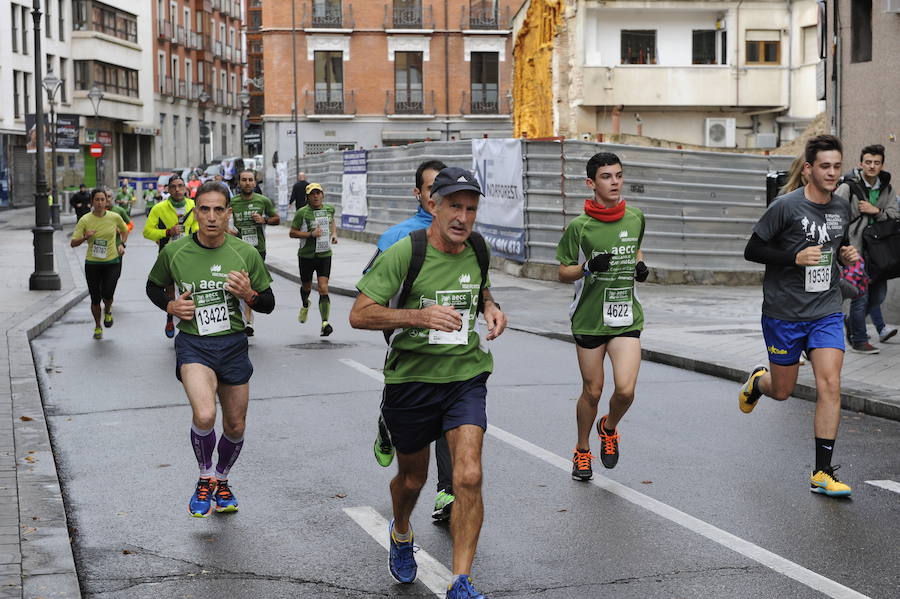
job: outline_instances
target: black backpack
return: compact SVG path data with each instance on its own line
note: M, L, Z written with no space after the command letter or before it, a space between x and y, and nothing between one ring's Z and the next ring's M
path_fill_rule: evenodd
M390 301L390 307L398 307L404 305L410 295L414 282L419 274L424 263L428 244L427 237L427 229L414 230L409 234L412 244L412 252L408 270L400 292ZM474 251L481 271L481 279L477 304L477 313L483 312L484 305L483 294L490 265L490 255L485 239L478 233L472 230L469 240ZM383 330L385 341L389 344L395 329Z

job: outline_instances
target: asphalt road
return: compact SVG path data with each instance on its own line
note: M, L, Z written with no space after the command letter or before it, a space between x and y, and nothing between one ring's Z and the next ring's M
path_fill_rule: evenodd
M450 561L449 529L430 523L431 480L412 519L420 552L420 583L399 586L388 576L383 521L391 518L387 484L394 471L377 466L371 451L381 385L377 379L385 348L379 332L352 331L346 321L351 299L332 296L335 333L325 340L318 336L318 314L314 308L306 325L297 324L298 286L277 277L274 285L277 307L272 316L258 315L250 352L254 367L246 443L230 480L241 505L238 514L190 519L186 506L198 473L189 442L190 409L174 373L173 343L162 335L164 316L144 296L144 282L156 249L135 235L129 245L114 311L116 323L99 342L93 340L87 299L33 342L75 544L75 554L86 598L226 597L443 597L440 586ZM635 404L620 426L622 456L616 469L606 472L597 461L593 484L574 482L567 471L574 440L574 401L580 387L573 345L511 330L492 343L496 365L488 396L490 430L484 449L486 519L473 574L479 590L491 597L577 598L862 597L900 597L900 494L865 483L870 480L900 480L900 423L846 412L835 454L842 478L854 487L853 500L837 500L808 493L812 455L812 403L794 400L779 404L766 399L750 417L737 411L735 383L651 363L643 364Z

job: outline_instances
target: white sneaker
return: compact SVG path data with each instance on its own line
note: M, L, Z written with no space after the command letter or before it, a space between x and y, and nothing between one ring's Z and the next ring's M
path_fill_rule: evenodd
M895 336L897 334L898 330L895 328L886 327L879 332L879 341L883 343Z

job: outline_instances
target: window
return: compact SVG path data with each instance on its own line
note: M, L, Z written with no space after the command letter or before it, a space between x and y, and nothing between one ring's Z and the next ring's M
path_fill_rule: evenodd
M138 71L98 61L85 61L75 60L74 64L75 72L75 90L89 90L95 85L103 91L133 97L139 97L138 78Z
M692 33L692 64L697 65L709 65L717 63L716 40L716 30L694 30Z
M248 11L249 20L248 27L248 32L253 32L258 31L261 27L262 21L261 16L261 11L257 10L252 11Z
M31 74L23 71L23 113L26 114L31 110L31 98L29 90L31 83Z
M419 114L423 113L423 85L422 70L423 52L395 52L395 109L396 113Z
M499 54L495 52L471 52L471 97L472 101L471 110L472 114L499 114Z
M746 30L746 64L769 65L777 65L781 63L780 44L780 32L777 30Z
M58 41L65 41L65 22L64 11L63 9L65 0L59 0L58 5Z
M21 118L20 102L19 81L19 71L14 70L12 71L13 79L13 98L14 114L14 118L18 119Z
M179 115L172 115L173 135L173 143L172 145L174 154L173 161L176 164L178 164L178 159L177 152L179 145L178 139L178 135Z
M854 0L851 4L851 62L855 63L872 61L872 0Z
M470 0L470 8L469 29L498 29L498 25L497 4L496 0Z
M314 55L315 85L315 112L339 114L343 113L343 60L341 51L316 51Z
M68 103L67 85L68 77L68 70L67 59L60 57L59 60L59 76L61 80L60 92L61 94L61 102Z
M314 0L313 5L312 27L333 27L338 28L342 26L342 17L341 0Z
M18 53L18 12L16 4L11 4L11 22L12 44L12 53Z
M811 64L819 61L818 34L817 26L814 25L802 27L802 60L803 64Z
M76 30L92 30L135 43L137 43L137 21L135 15L94 0L74 0L73 9L74 20L73 24Z
M393 5L393 26L396 28L411 28L420 29L423 25L421 0L394 0Z
M191 29L191 23L190 25L191 17L190 8L184 8L183 13L183 25L186 31Z
M48 0L45 7L45 37L52 39L52 25L51 6L51 2Z
M657 64L656 35L656 30L621 30L621 64Z
M51 54L46 54L45 57L46 61L45 70L45 74L52 72L50 71L55 71L54 66L54 56Z
M227 129L225 123L221 123L221 152L226 154L227 150Z
M22 54L28 55L28 38L27 33L28 11L26 7L22 6L20 7L21 15L21 40Z

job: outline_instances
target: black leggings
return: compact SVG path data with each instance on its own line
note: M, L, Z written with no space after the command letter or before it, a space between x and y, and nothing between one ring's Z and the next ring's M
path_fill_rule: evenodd
M113 297L121 271L121 262L109 263L95 263L85 262L85 274L92 305L100 305L101 299L112 301Z

